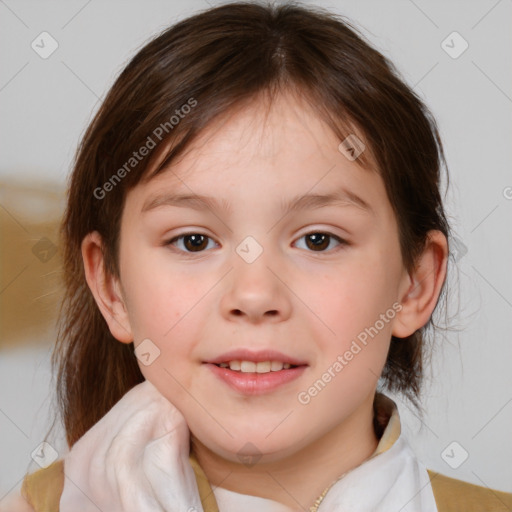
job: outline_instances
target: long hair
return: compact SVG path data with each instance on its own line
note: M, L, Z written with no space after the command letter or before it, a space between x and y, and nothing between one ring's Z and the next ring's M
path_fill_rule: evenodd
M391 63L342 17L318 9L291 3L276 6L254 3L230 3L198 13L166 29L141 49L117 78L83 137L77 151L69 184L67 206L61 228L64 257L65 295L62 304L53 363L58 367L57 396L69 446L73 444L132 387L143 380L132 345L120 343L112 336L86 283L80 247L85 235L96 230L101 234L107 273L119 277L118 260L120 221L127 192L169 165L211 121L261 94L271 100L281 91L293 91L306 98L342 141L357 129L368 149L356 162L381 174L398 223L402 259L407 269L412 269L425 244L428 230L440 230L448 237L448 229L440 194L440 174L445 162L436 122L419 97L405 84ZM419 392L423 369L424 327L405 339L393 338L382 378L389 389L401 391L414 402ZM148 176L149 157L141 157L143 146L153 154L169 142L161 164Z

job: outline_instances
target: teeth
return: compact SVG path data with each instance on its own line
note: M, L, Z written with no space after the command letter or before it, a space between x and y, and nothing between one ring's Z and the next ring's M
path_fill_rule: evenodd
M240 371L241 369L241 361L235 360L236 361L231 361L228 363L229 367L231 370Z
M242 373L245 373L256 372L257 364L253 362L247 361L241 361L240 365L240 369Z
M271 371L278 371L282 369L283 369L283 364L282 362L274 361L272 362L271 363Z
M268 373L272 371L279 371L283 369L287 369L291 368L291 363L284 363L277 361L268 361L260 362L256 363L252 361L246 361L234 360L228 362L220 363L219 366L223 368L229 368L234 371L240 371L243 373Z
M258 362L256 365L256 372L259 373L267 373L271 371L271 362L269 361L265 362Z

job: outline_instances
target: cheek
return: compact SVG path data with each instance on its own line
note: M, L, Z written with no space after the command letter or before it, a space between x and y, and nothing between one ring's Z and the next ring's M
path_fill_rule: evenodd
M308 297L311 310L319 312L322 322L315 318L314 336L316 341L318 358L306 387L302 389L297 397L298 401L310 415L321 417L328 410L332 412L326 421L336 424L343 415L357 407L365 398L374 391L386 360L390 342L392 321L396 314L394 303L392 283L382 264L375 260L372 265L361 262L323 281L328 288L328 293L320 286L311 288Z
M172 314L169 310L159 311L144 306L145 310L139 311L141 318L140 322L141 332L148 333L139 337L145 340L149 338L152 342L150 346L156 355L151 364L145 365L140 357L138 363L142 374L170 401L184 413L190 398L190 391L194 383L194 379L200 367L200 361L195 356L195 350L198 342L201 338L201 333L193 315L188 316L184 313L176 311ZM199 307L198 312L205 314Z
M126 253L131 255L125 259L122 271L123 287L126 291L128 312L135 339L154 338L165 344L176 327L198 303L201 296L207 292L206 284L202 284L198 274L178 272L170 266L170 258L166 258L165 249L142 251L131 251L127 243Z
M370 261L358 261L317 278L312 278L310 274L300 280L301 295L307 299L303 301L312 313L316 313L313 317L316 324L324 327L322 339L327 340L336 338L342 347L344 343L357 336L360 332L374 324L393 304L396 299L396 284L393 278L393 272L377 259ZM391 330L386 322L386 330Z
M193 321L197 314L205 314L199 297L205 294L204 286L179 273L173 273L156 262L152 262L141 253L126 259L122 272L123 288L126 294L126 302L130 324L134 337L136 350L144 346L144 353L150 353L150 364L143 364L148 361L139 356L138 364L144 377L155 385L166 397L179 397L183 390L182 386L188 387L190 378L186 371L186 363L191 357L198 335L198 323Z
M304 292L308 290L307 298L310 309L317 313L321 320L312 317L313 335L316 341L318 358L314 367L309 389L303 389L302 404L311 401L309 411L319 414L333 403L338 403L349 409L375 388L388 354L393 320L397 312L393 306L396 299L396 269L389 267L388 260L375 249L351 260L337 270L315 280L307 279L302 282Z

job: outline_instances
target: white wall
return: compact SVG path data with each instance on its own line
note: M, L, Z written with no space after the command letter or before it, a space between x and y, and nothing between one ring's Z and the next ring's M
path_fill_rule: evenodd
M399 401L400 413L414 448L428 467L453 477L512 492L512 379L511 364L512 292L512 181L510 144L512 129L512 3L508 1L379 1L331 1L313 2L344 14L366 29L369 38L395 62L407 81L421 94L438 119L452 177L447 206L463 250L457 264L459 282L452 282L455 308L460 300L460 312L451 322L462 329L460 333L448 333L437 339L430 384L425 388L425 415L421 422L407 406ZM78 139L117 73L148 37L181 17L209 6L206 1L74 1L6 0L0 3L0 40L3 50L0 71L0 139L2 143L0 179L15 178L20 181L45 180L62 188ZM0 350L0 498L18 484L27 469L31 452L41 441L49 426L47 409L51 394L48 360L50 334L43 335L38 349ZM48 31L60 46L47 60L37 56L30 44L42 31ZM469 453L467 461L453 470L440 455L453 440ZM458 31L470 46L455 60L440 45L451 32ZM460 48L460 41L448 39L453 52ZM457 445L451 460L459 458L461 450Z

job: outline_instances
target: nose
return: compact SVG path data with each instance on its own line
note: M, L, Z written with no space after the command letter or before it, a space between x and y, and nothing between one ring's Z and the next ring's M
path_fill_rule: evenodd
M286 283L286 277L276 262L276 258L264 251L255 261L247 262L235 252L233 260L233 270L229 273L227 286L221 300L221 307L222 315L230 321L247 322L256 324L264 322L280 323L290 317L292 305L291 300L291 292Z

